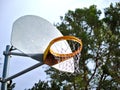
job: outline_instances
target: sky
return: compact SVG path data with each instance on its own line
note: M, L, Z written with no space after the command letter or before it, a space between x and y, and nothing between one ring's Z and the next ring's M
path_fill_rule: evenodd
M104 8L109 6L111 2L114 3L120 1L118 0L0 0L0 77L2 74L3 61L4 59L3 52L5 49L6 45L11 45L10 43L12 27L13 22L18 18L25 15L36 15L42 17L46 19L50 22L52 23L56 23L60 21L60 16L64 16L67 11L70 10L74 10L77 8L89 7L91 5L97 5L97 8L103 11ZM46 65L44 65L40 67L21 76L14 79L13 82L17 84L16 85L15 90L23 90L26 88L31 88L34 84L34 83L39 81L40 80L48 80L46 75L44 71L46 69ZM27 57L26 58L22 57L12 56L10 59L9 72L9 76L10 76L28 67L38 62L34 60ZM102 16L100 17L103 17L103 13Z

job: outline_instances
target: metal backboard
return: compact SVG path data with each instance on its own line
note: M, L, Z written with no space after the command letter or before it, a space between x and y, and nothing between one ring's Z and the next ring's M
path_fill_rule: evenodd
M50 42L51 41L55 38L60 37L58 36L62 36L61 32L59 30L46 20L38 16L32 15L25 15L27 16L23 16L19 18L14 22L12 30L11 41L12 46L13 46L25 54L39 61L43 60L42 59L42 56L39 56L44 53L45 49L46 49ZM58 69L59 69L59 67L55 65L54 67ZM64 70L62 71L66 71L68 70ZM63 44L66 45L66 44L67 43ZM66 46L69 47L69 45ZM74 71L72 70L71 70L72 72ZM73 63L73 58L72 61ZM66 64L65 61L64 63Z

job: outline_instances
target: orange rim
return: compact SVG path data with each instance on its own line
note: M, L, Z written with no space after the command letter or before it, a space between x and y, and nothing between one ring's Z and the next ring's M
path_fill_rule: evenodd
M49 44L44 53L44 55L43 59L45 60L47 56L47 55L49 52L53 55L57 57L64 57L62 58L66 57L69 57L70 58L74 56L80 52L81 52L82 48L83 44L82 46L82 42L79 38L72 36L60 36L62 37L58 37L52 40ZM50 49L52 45L56 42L61 41L62 40L71 40L79 43L80 45L80 47L75 51L71 53L67 54L62 54L55 52L51 49Z

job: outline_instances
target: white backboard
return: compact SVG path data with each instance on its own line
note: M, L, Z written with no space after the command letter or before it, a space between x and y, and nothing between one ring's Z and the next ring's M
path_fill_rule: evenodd
M42 61L42 58L41 53L42 55L49 44L51 40L52 41L55 37L56 38L63 35L61 33L59 30L46 20L38 16L30 15L25 15L27 16L23 16L19 18L14 22L12 30L11 41L12 46L13 46L25 54L26 54L31 57L39 61ZM57 66L53 66L58 69L60 68ZM73 72L73 68L72 70L69 72ZM69 71L67 70L62 70L65 71ZM70 60L70 61L72 60L73 63L73 59ZM68 63L63 62L66 64ZM67 43L63 44L66 45L66 44ZM70 46L68 45L67 45L68 47Z

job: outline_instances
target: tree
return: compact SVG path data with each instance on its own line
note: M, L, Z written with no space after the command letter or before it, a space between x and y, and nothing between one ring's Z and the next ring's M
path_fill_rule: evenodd
M102 23L99 19L101 12L100 10L97 10L95 5L93 5L88 8L81 9L77 9L74 11L68 11L68 12L63 19L62 17L62 23L57 25L59 30L65 35L75 35L77 37L81 38L83 42L83 49L81 53L80 68L80 72L81 72L77 77L75 76L72 82L74 82L74 85L77 84L77 88L75 85L74 88L75 89L83 89L94 88L91 86L95 86L96 83L97 85L97 81L94 81L96 80L92 78L97 74L98 70L98 62L100 62L99 58L100 59L101 58L100 53L101 46L103 37L101 37L102 32ZM94 62L95 66L94 70L90 70L87 64L91 59ZM64 32L65 30L65 34ZM91 84L93 85L90 85Z
M30 89L27 90L52 90L50 89L55 90L60 90L60 85L59 85L53 81L52 81L50 85L49 86L49 82L39 81L38 83L34 83L36 84Z
M73 35L81 39L82 39L83 45L83 51L82 49L79 65L79 69L80 73L75 74L71 75L64 73L63 73L59 75L59 71L52 68L50 68L45 72L50 75L51 80L50 82L55 84L60 87L59 88L58 90L62 89L67 90L90 90L88 89L105 90L107 89L112 90L116 90L120 89L120 78L119 80L120 74L120 53L119 55L120 47L120 3L116 3L116 5L111 4L110 7L104 9L105 18L100 19L101 11L96 9L98 8L94 5L93 5L88 8L79 9L79 8L74 11L69 10L65 15L64 17L61 17L61 23L57 23L56 26L63 34L64 35ZM91 63L94 64L94 69L90 69L90 66L88 66L89 62L93 62ZM51 88L50 88L52 90L56 90Z
M120 78L119 80L120 74L120 57L119 53L120 49L120 3L116 3L116 6L113 6L113 4L110 5L110 7L105 9L105 18L102 20L106 23L107 27L106 27L107 29L106 34L107 34L105 38L106 38L106 44L108 45L107 48L106 58L107 58L105 62L104 66L102 66L102 68L105 75L106 73L108 77L109 75L110 79L105 81L105 80L102 81L100 85L100 86L103 85L102 82L105 83L109 83L106 86L110 88L111 88L112 86L113 90L120 88Z

